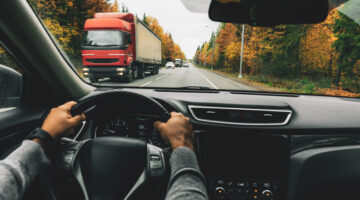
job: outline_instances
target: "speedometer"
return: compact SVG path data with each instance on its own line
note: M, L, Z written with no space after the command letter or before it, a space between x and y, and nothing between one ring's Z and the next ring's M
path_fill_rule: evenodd
M114 119L116 120L112 120L105 124L103 129L102 132L102 136L115 136L128 137L129 131L129 126L127 121L123 119Z
M164 142L159 131L153 127L153 124L156 119L152 116L142 116L136 115L134 116L128 115L124 116L115 116L115 118L109 118L99 123L98 124L95 131L95 137L127 137L142 140L159 147L165 148L170 146Z

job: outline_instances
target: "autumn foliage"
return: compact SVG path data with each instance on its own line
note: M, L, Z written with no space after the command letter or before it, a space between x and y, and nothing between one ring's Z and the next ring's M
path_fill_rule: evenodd
M79 0L75 1L65 0L30 0L29 2L37 14L44 24L49 30L57 40L57 41L65 51L71 55L79 55L81 48L81 43L83 28L86 19L93 17L96 12L115 12L119 10L119 7L116 0L114 4L110 4L105 0Z
M335 9L329 11L329 15L325 21L319 24L299 25L280 25L273 27L253 27L245 24L243 59L243 73L250 79L259 81L275 87L288 88L288 91L293 92L310 93L343 96L359 96L360 90L360 51L359 47L360 41L360 29L358 24ZM228 72L239 73L241 46L242 25L237 25L229 23L223 23L219 25L217 32L213 34L209 41L205 42L197 49L194 59L197 64L209 67L213 65L215 69ZM213 39L216 45L209 45Z

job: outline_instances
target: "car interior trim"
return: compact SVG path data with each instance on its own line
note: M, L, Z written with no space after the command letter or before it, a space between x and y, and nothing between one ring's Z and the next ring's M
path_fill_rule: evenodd
M222 124L231 125L251 126L283 126L287 124L290 120L292 115L292 111L288 109L269 109L249 108L244 108L224 107L204 106L192 105L188 105L189 110L192 116L197 120L202 122L206 122ZM193 110L194 108L213 109L233 110L250 111L261 111L270 112L289 113L284 121L285 122L277 123L252 123L232 122L216 120L211 120L198 118L195 114Z
M85 121L82 122L81 127L79 130L76 134L73 140L73 141L77 141L78 138L82 132L87 123L86 119Z
M125 197L124 200L128 200L131 199L136 192L145 182L147 178L146 179L147 175L147 171L148 170L144 169L139 178L129 192Z
M78 183L79 184L82 191L82 193L84 196L85 200L89 200L88 192L87 191L84 180L83 176L81 172L80 164L77 160L77 157L81 148L88 140L84 140L86 141L82 141L78 149L76 150L75 157L72 161L71 165L72 167L72 172L76 179Z

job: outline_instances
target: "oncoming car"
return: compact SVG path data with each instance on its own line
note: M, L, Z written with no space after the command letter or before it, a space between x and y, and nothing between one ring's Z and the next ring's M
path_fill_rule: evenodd
M172 148L153 125L155 121L167 122L171 112L182 113L192 129L194 159L185 159L174 167L185 168L189 161L202 173L196 178L209 200L325 200L358 199L360 144L360 19L360 0L163 0L71 0L13 0L0 2L0 155L3 160L41 125L52 108L72 100L79 104L68 115L74 115L84 112L87 119L78 127L73 127L74 134L51 144L48 157L51 163L29 186L22 199L166 199L168 189L173 183L169 181L174 175L169 167L173 153Z
M165 68L169 68L174 69L175 68L175 64L172 62L167 62L165 66L167 67Z

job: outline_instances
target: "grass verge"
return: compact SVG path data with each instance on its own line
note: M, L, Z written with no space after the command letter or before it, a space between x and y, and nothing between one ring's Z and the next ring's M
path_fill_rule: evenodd
M360 93L354 93L344 90L341 85L337 87L333 85L330 79L324 78L313 80L308 77L302 77L290 79L280 78L263 75L243 75L242 79L238 79L238 73L226 68L212 70L208 67L199 65L195 65L196 67L205 69L218 74L226 77L238 82L248 85L257 89L261 91L268 91L294 93L308 94L323 95L335 96L352 97L360 97Z

